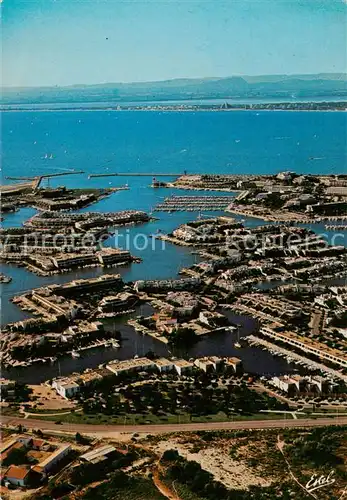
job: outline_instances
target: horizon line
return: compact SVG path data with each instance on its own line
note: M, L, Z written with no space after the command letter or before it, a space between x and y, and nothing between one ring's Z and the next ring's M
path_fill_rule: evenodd
M347 72L326 72L322 71L317 73L285 73L263 74L235 74L223 77L219 76L191 77L180 77L155 80L125 81L113 81L94 83L75 83L63 85L58 84L46 85L16 86L18 85L0 85L0 89L4 90L17 89L48 89L61 88L82 87L108 85L131 85L150 84L170 82L185 80L191 81L194 80L223 80L233 78L241 78L243 79L249 77L255 78L256 77L284 77L307 76L330 75L338 75L347 77Z

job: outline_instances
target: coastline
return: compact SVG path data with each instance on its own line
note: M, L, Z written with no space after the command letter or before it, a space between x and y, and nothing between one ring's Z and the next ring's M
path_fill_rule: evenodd
M347 107L343 109L278 109L280 108L268 109L255 108L249 109L242 108L224 109L182 109L178 108L172 109L163 109L159 108L153 109L144 109L135 108L137 109L129 108L125 109L105 108L57 108L35 109L37 108L3 109L0 106L0 112L4 113L5 112L142 112L165 113L179 113L183 112L188 113L205 112L258 112L256 113L265 112L304 112L329 113L334 112L343 113L347 112Z

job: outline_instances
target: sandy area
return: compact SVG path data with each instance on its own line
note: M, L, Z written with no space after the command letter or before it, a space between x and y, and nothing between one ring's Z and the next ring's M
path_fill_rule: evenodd
M74 403L68 400L63 398L57 394L55 390L48 386L44 385L28 385L33 391L32 396L39 398L35 401L31 401L31 406L37 405L37 409L44 411L45 410L53 410L70 409L74 407ZM37 404L41 402L43 404Z
M201 449L198 453L193 453L188 450L192 448L192 443L183 444L178 437L172 439L160 442L152 447L156 451L161 453L168 449L175 449L184 457L189 460L193 460L200 463L201 467L214 475L215 479L219 481L229 488L233 489L246 489L251 486L269 486L271 482L256 475L255 471L251 469L241 462L233 460L229 454L231 446L231 442L223 442L220 446L208 447Z

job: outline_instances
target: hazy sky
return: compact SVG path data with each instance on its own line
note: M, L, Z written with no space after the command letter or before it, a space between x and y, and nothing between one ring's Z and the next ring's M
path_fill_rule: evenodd
M347 6L345 0L208 0L202 1L180 0L103 0L3 0L2 9L3 35L3 84L15 86L64 85L80 83L120 82L160 80L181 77L194 77L291 73L346 72L346 18Z

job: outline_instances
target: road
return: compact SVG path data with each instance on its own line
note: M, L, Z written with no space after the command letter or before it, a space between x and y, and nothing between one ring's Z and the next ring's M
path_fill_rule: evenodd
M347 425L347 417L308 419L293 419L261 420L236 421L180 424L118 425L69 424L69 423L56 424L52 421L36 419L15 417L2 415L0 419L2 425L16 426L20 424L27 428L46 430L65 431L65 432L90 434L106 437L118 432L142 432L153 434L161 434L173 432L207 430L205 431L222 430L255 429L289 428L308 427L316 427L330 425Z

